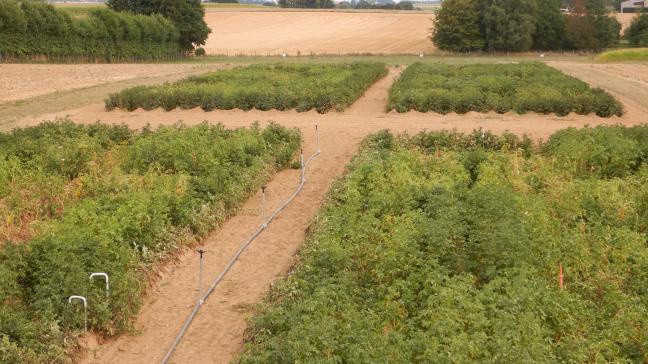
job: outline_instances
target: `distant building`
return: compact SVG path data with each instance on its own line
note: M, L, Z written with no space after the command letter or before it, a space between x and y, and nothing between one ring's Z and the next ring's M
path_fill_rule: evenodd
M621 12L624 13L630 13L639 12L642 10L648 9L648 1L642 0L629 0L621 3Z

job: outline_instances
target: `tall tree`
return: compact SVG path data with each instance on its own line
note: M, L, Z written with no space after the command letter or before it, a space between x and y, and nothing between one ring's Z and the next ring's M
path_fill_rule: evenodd
M436 15L434 22L433 32L431 38L435 45L442 50L457 51L461 52L484 49L485 40L480 30L480 14L478 0L445 0Z
M597 41L595 35L595 29L590 17L587 16L587 11L584 0L573 0L572 5L572 13L567 17L566 24L566 40L568 48L577 49L593 49L597 48Z
M637 45L648 46L648 14L644 13L642 14L638 14L633 20L630 26L625 30L624 37L633 45Z
M185 49L192 49L198 45L204 45L211 30L204 20L205 11L200 0L108 0L107 5L112 9L118 11L127 11L132 13L149 15L154 14L160 14L172 21L180 33L180 40L181 46Z
M562 0L537 0L536 27L533 37L533 48L541 50L554 50L563 48L565 35L565 17L561 11Z
M26 32L27 22L21 10L19 3L14 0L0 0L0 32L11 33L19 33Z
M618 43L620 35L621 25L617 19L608 15L608 11L605 0L585 0L585 6L587 13L595 29L595 37L597 41L597 49L601 49L609 46Z
M527 51L533 46L533 37L536 27L536 4L535 0L483 0L482 23L487 42L487 49L493 51Z

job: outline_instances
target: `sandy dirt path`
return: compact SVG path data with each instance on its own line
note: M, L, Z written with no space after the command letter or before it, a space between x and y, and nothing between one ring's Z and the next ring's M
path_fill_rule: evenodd
M369 134L383 129L413 133L426 129L455 129L469 131L480 127L497 132L508 130L518 134L527 134L535 138L546 138L555 131L564 127L621 123L629 125L641 122L640 118L628 117L603 119L595 116L576 116L558 117L550 115L481 114L445 115L416 113L398 114L384 112L388 89L400 70L392 69L388 77L378 82L355 104L345 112L324 114L270 111L264 112L255 110L244 112L238 110L206 112L195 110L165 112L160 110L127 112L121 111L105 112L101 103L71 110L20 120L18 124L22 126L65 115L78 122L90 122L125 123L133 127L176 123L179 119L190 125L204 121L219 122L230 128L248 126L258 119L263 126L270 119L288 127L299 127L304 134L306 155L310 155L315 150L313 128L316 123L320 125L322 155L313 162L304 191L248 250L205 305L173 358L175 363L227 363L237 356L242 347L246 320L252 315L255 305L264 297L273 281L287 273L294 261L295 253L304 240L306 230L313 220L333 180L343 174L345 166L357 151L359 142ZM87 363L155 363L162 358L195 302L198 261L196 253L188 252L164 274L157 289L149 294L136 325L139 335L124 335L91 351L85 359ZM256 196L246 203L240 213L204 240L204 248L210 252L206 255L206 281L213 279L238 247L259 225L260 196ZM298 170L281 171L268 185L269 201L273 207L285 200L298 184Z

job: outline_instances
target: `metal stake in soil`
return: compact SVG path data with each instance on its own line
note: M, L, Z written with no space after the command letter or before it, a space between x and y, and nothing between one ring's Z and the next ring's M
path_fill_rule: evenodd
M196 251L199 254L200 258L199 268L198 287L198 305L202 305L204 302L202 295L202 278L204 265L204 261L203 256L206 251L202 249L200 249Z
M316 123L315 128L316 132L317 148L317 153L321 153L320 144L320 139L318 126Z
M302 183L305 182L305 175L304 162L303 147L300 152L301 173L301 181Z
M266 186L262 186L262 218L263 220L262 225L265 229L267 227L266 208L266 195L265 190L266 192Z

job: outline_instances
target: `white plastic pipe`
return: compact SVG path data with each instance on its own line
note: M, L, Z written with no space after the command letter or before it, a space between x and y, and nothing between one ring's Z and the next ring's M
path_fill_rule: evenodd
M81 296L74 295L69 297L68 303L71 304L74 300L78 300L83 302L84 310L84 330L87 331L87 300L85 297Z
M107 297L110 297L110 292L109 277L107 273L101 272L98 272L90 274L89 279L92 280L97 277L103 278L105 282L105 286L106 294Z

